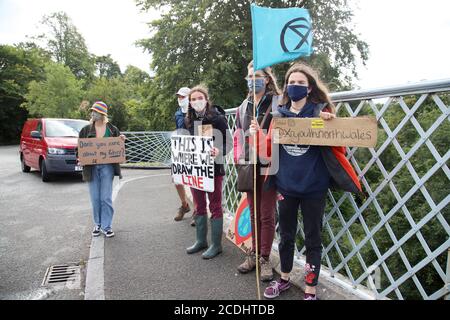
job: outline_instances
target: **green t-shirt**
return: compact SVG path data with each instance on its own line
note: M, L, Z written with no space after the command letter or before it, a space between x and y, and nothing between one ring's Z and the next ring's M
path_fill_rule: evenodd
M107 127L106 126L105 135L104 133L104 138L111 137L111 133L109 128Z

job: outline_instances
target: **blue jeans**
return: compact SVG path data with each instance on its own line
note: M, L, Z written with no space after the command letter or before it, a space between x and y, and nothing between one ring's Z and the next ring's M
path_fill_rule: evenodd
M93 208L93 217L95 225L100 226L102 230L107 231L111 229L112 222L114 211L112 204L112 193L114 173L113 165L109 164L101 164L99 165L94 165L92 169L92 178L89 184L89 188L92 206Z

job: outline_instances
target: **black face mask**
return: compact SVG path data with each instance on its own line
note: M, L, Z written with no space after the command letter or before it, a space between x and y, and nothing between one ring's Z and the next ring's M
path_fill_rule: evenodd
M308 96L308 88L307 86L297 85L288 85L287 88L287 92L290 99L295 102L299 101L303 99Z

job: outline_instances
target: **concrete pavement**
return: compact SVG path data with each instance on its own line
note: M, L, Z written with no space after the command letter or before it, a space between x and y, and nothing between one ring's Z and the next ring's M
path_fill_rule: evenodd
M179 205L176 192L169 175L151 177L131 182L122 188L115 202L116 209L114 227L116 237L105 240L105 261L104 271L106 299L171 299L194 300L200 299L211 300L234 299L257 299L255 273L240 275L235 268L244 260L244 254L228 240L223 237L224 253L211 260L203 260L200 253L189 256L184 250L195 241L195 229L189 225L190 213L180 222L175 222L173 218ZM302 295L299 289L293 288L282 295L281 299L300 299ZM262 291L268 284L261 284Z

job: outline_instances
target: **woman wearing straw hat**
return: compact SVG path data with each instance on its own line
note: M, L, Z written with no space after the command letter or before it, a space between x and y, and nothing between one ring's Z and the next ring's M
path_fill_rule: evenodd
M99 164L97 165L87 165L83 166L83 180L89 183L90 196L93 210L94 229L92 233L94 237L99 236L101 231L109 238L115 236L111 226L114 212L112 204L112 188L114 176L118 176L122 178L121 172L119 164ZM93 138L120 137L125 141L125 136L120 134L119 129L110 123L107 116L108 106L103 102L99 101L94 103L91 109L92 110L90 124L84 127L79 134L79 138Z

